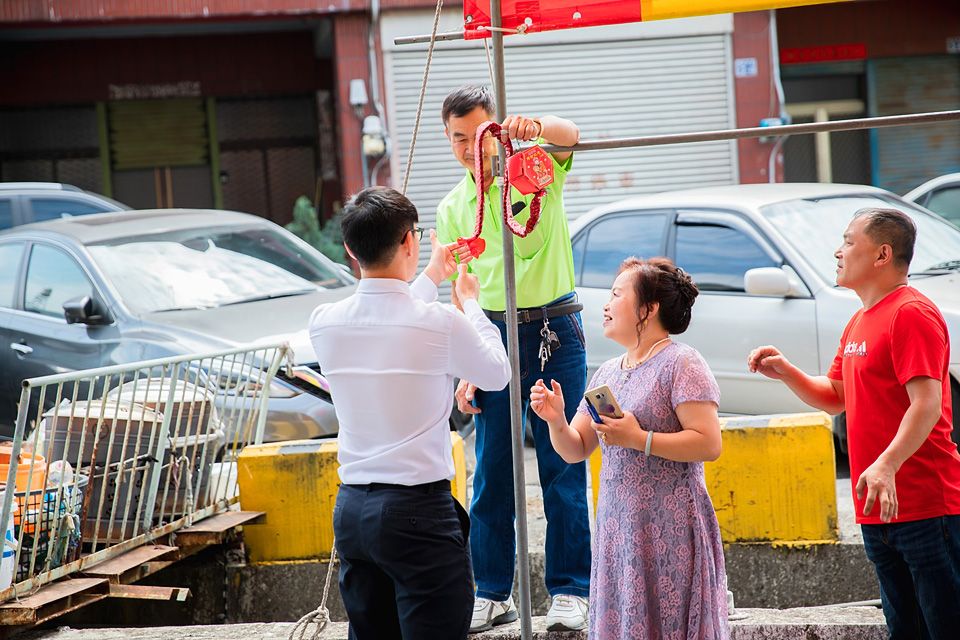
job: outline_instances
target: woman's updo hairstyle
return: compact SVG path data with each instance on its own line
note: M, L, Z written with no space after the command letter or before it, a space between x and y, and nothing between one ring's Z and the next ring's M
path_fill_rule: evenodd
M667 258L661 257L646 259L630 257L621 264L619 272L634 271L633 283L637 299L637 311L640 322L638 326L638 332L642 331L653 303L660 303L659 316L661 324L671 334L681 334L688 328L691 318L691 310L699 291L689 275Z

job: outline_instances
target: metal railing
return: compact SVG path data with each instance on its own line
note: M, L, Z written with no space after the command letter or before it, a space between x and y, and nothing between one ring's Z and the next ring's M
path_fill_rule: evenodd
M238 501L236 456L245 445L262 442L268 410L269 386L289 351L285 344L278 344L167 358L35 378L24 381L12 444L0 445L0 477L6 476L0 513L4 542L0 570L0 602L26 594L49 582L84 569L183 528L204 517L231 509Z

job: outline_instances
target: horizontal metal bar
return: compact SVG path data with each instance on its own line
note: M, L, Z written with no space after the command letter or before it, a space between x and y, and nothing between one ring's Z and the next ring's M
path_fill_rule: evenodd
M240 502L237 496L217 504L205 508L117 544L88 555L67 564L31 577L0 591L0 603L76 572L82 572L87 568L116 557L126 552L188 526L190 522L223 512L229 511L232 504Z
M431 35L422 35L398 37L394 39L394 45L401 45L427 43L431 42ZM450 41L463 40L465 36L463 31L457 32L450 32L436 33L435 41Z
M237 354L262 351L266 352L272 349L288 349L287 342L276 344L253 344L222 351L175 356L85 370L32 378L23 381L23 388L36 387L64 382L71 382L96 376L105 376L158 366L176 364L191 361L200 361L213 358L220 358Z
M833 121L764 127L759 127L637 137L608 139L582 142L570 147L543 145L544 150L551 152L582 151L716 141L750 138L783 136L824 132L926 124L960 120L960 110L947 111L841 120Z

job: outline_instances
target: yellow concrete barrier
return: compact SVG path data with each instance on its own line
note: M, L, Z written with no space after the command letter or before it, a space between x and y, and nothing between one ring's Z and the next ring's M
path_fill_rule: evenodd
M238 476L241 509L266 512L265 523L244 526L244 539L250 562L262 562L312 559L329 556L333 542L332 515L339 483L336 440L302 440L247 446L238 456ZM464 445L459 435L451 432L455 474L451 487L453 494L462 504L466 504L466 471Z
M706 485L714 506L724 543L747 542L833 542L838 541L835 460L830 416L821 412L811 413L721 418L723 450L718 461L705 464ZM599 448L590 458L593 499L595 509L598 494L601 459Z

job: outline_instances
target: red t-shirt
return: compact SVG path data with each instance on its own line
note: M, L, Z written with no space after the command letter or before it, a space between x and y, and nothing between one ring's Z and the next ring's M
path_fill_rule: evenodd
M905 384L913 378L922 376L940 380L942 384L942 408L940 417L928 438L902 466L895 477L899 509L898 522L960 514L960 455L951 439L952 423L950 380L948 372L949 342L946 324L940 312L931 301L912 287L904 286L893 291L868 310L858 310L846 327L835 359L827 376L843 382L847 420L848 448L857 522L863 524L880 524L880 504L876 501L870 515L863 516L863 500L857 500L855 486L862 472L876 460L892 441L910 404Z

